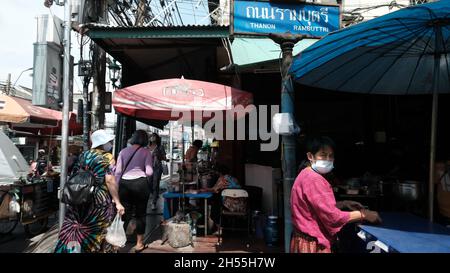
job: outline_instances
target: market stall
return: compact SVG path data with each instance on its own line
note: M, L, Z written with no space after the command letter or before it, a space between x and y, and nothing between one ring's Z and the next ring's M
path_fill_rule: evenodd
M57 173L48 173L42 177L36 178L28 179L28 175L30 167L23 157L20 152L6 135L0 131L0 230L0 234L6 234L11 232L19 222L23 224L28 235L33 236L41 232L46 228L48 217L56 212L58 208L57 190L59 185L59 177Z
M252 94L238 89L223 85L212 83L181 78L182 79L168 79L144 83L114 91L113 104L117 112L127 117L142 121L149 121L160 120L164 121L177 120L190 126L196 124L202 125L215 115L205 113L223 113L239 105L245 107L252 103ZM211 197L211 194L198 193L197 189L208 185L208 178L211 179L211 165L209 156L207 161L188 163L181 163L179 168L180 179L169 185L170 192L162 196L166 199L164 211L167 220L176 213L169 211L169 200L178 199L180 213L185 213L184 199L204 199L203 214L208 215L207 199ZM232 119L244 117L245 113L239 112ZM207 217L204 217L205 223L203 227L206 235L207 227ZM178 221L188 221L183 214L183 216Z
M416 252L437 250L450 252L448 248L436 248L435 241L446 238L433 235L426 240L420 241L413 230L433 225L434 217L434 189L437 177L435 175L435 164L437 148L438 116L438 96L450 93L449 40L450 35L448 14L450 10L447 0L409 7L332 33L306 50L294 60L290 72L296 82L303 85L330 91L353 93L387 95L391 96L404 95L433 95L430 99L431 118L427 120L430 130L428 146L428 180L426 185L417 181L392 177L386 172L372 182L366 183L360 176L345 182L345 188L336 188L336 193L343 198L352 197L360 200L382 202L387 193L391 194L390 201L407 207L404 211L408 211L422 216L427 215L430 222L409 217L405 212L394 215L384 213L386 220L381 227L360 227L367 233L381 237L387 245L391 244L400 252L409 246ZM433 234L438 233L447 234L447 229L434 226L428 230ZM407 227L399 225L401 219L412 226ZM373 204L381 210L386 210L382 204ZM386 138L382 131L375 138ZM388 153L383 158L397 159ZM422 248L416 247L419 241L423 244ZM427 213L422 210L427 202ZM399 227L404 233L396 232ZM397 167L403 162L396 162ZM396 209L395 205L390 208Z

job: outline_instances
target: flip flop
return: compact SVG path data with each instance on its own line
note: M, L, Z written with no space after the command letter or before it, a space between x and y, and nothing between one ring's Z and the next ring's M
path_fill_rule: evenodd
M139 250L135 249L135 253L140 253L144 250L148 248L148 245L144 245L144 247L140 249Z

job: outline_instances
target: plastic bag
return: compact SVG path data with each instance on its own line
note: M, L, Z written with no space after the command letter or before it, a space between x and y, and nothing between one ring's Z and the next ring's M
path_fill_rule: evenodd
M127 238L125 233L124 226L123 228L124 223L121 219L121 217L118 213L109 228L108 226L106 237L106 241L112 245L118 247L124 247L126 243Z

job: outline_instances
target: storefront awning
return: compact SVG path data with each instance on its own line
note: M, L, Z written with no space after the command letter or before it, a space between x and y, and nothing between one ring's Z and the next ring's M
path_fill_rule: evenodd
M4 95L0 95L0 122L15 123L30 123L53 126L58 126L58 121L62 120L62 116L61 112L37 106L33 105L30 101L23 99L15 97Z
M280 46L269 38L240 38L238 37L233 40L231 47L233 62L236 69L240 72L272 72L279 71L279 59L281 59L281 51ZM318 41L318 39L303 39L296 44L293 51L293 55L296 55L311 45Z
M46 108L33 105L31 101L6 95L0 95L0 122L6 123L10 124L12 129L44 135L55 134L60 134L62 121L62 112ZM82 125L76 123L76 116L74 113L70 113L69 129L71 134L78 134L82 132Z
M205 79L212 69L216 69L213 61L217 54L218 48L223 47L222 38L229 38L229 27L223 26L200 26L142 27L136 26L124 27L108 26L96 24L85 25L84 31L93 41L104 49L107 53L120 62L126 72L123 78L125 85L131 85L136 83L165 78L175 78L183 75L190 78Z

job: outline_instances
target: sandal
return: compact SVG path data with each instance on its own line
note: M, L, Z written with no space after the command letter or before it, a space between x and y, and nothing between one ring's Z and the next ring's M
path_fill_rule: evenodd
M148 248L148 245L143 245L145 246L140 249L135 249L135 253L140 253L144 250Z

